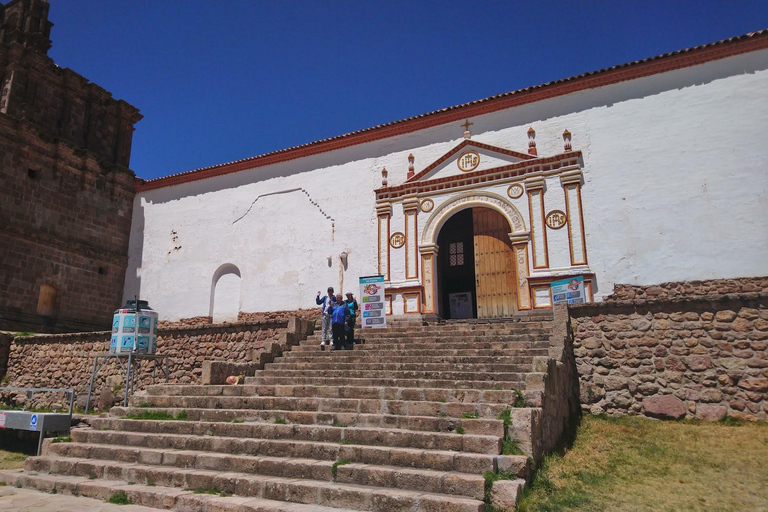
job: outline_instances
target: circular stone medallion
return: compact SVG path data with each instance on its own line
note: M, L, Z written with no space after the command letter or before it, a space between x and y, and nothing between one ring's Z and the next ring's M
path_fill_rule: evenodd
M401 232L396 232L391 235L390 240L390 245L394 248L401 248L405 243L405 235Z
M563 211L557 210L553 210L547 214L546 219L546 225L552 229L559 229L563 227L566 223L566 215Z

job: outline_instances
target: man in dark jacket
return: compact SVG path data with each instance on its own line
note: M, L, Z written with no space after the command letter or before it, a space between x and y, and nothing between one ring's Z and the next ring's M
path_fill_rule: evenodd
M332 314L333 347L330 350L337 350L346 349L345 342L345 327L349 318L349 310L347 306L343 301L341 294L338 294L335 299L335 303L332 307Z

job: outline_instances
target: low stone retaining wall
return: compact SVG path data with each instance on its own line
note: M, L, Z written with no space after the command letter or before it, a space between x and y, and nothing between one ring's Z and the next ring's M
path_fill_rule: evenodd
M157 353L169 356L170 383L202 383L203 365L204 361L221 361L263 364L262 352L273 350L272 345L286 339L289 323L296 329L297 322L282 321L250 322L226 324L197 324L193 327L180 326L160 328ZM87 389L93 366L93 355L109 352L110 331L18 337L11 340L5 382L7 386L73 388L77 391L77 406L84 407ZM115 360L108 363L96 377L91 403L98 406L101 391L114 391L115 399L123 394L118 388L124 385L125 374ZM61 408L64 404L63 398L52 394L39 394L30 402L22 394L5 398L5 402L12 401L14 405L24 404L27 408ZM138 383L138 390L152 383L152 362L142 362ZM159 370L156 374L157 382L162 382L163 373Z
M599 303L569 306L569 315L573 350L580 380L580 399L583 409L592 413L639 414L663 418L698 418L704 420L719 420L727 415L745 419L768 419L768 292L730 293L703 296L674 292L651 299L611 300ZM668 283L662 288L670 290L703 290L744 289L743 285L764 289L768 281L765 277L748 280L721 280L696 284ZM649 296L650 287L646 287L641 295L636 288L631 295L626 287L614 296Z

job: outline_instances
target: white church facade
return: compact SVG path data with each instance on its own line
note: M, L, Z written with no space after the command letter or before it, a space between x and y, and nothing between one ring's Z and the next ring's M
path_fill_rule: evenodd
M650 285L665 282L768 275L768 143L768 30L752 34L504 94L273 153L139 183L135 199L125 297L142 296L167 320L201 316L233 321L239 312L279 311L313 307L317 290L355 291L360 276L385 275L387 313L452 316L450 298L469 298L469 316L487 319L552 307L551 282L583 277L585 300L602 300L618 284Z

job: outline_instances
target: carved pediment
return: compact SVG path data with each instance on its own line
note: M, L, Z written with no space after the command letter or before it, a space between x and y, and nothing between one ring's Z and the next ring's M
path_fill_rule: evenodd
M410 183L445 178L452 176L463 175L484 171L517 163L526 160L531 160L537 158L530 155L493 146L470 140L465 140L428 166L423 170L409 179L406 183Z

